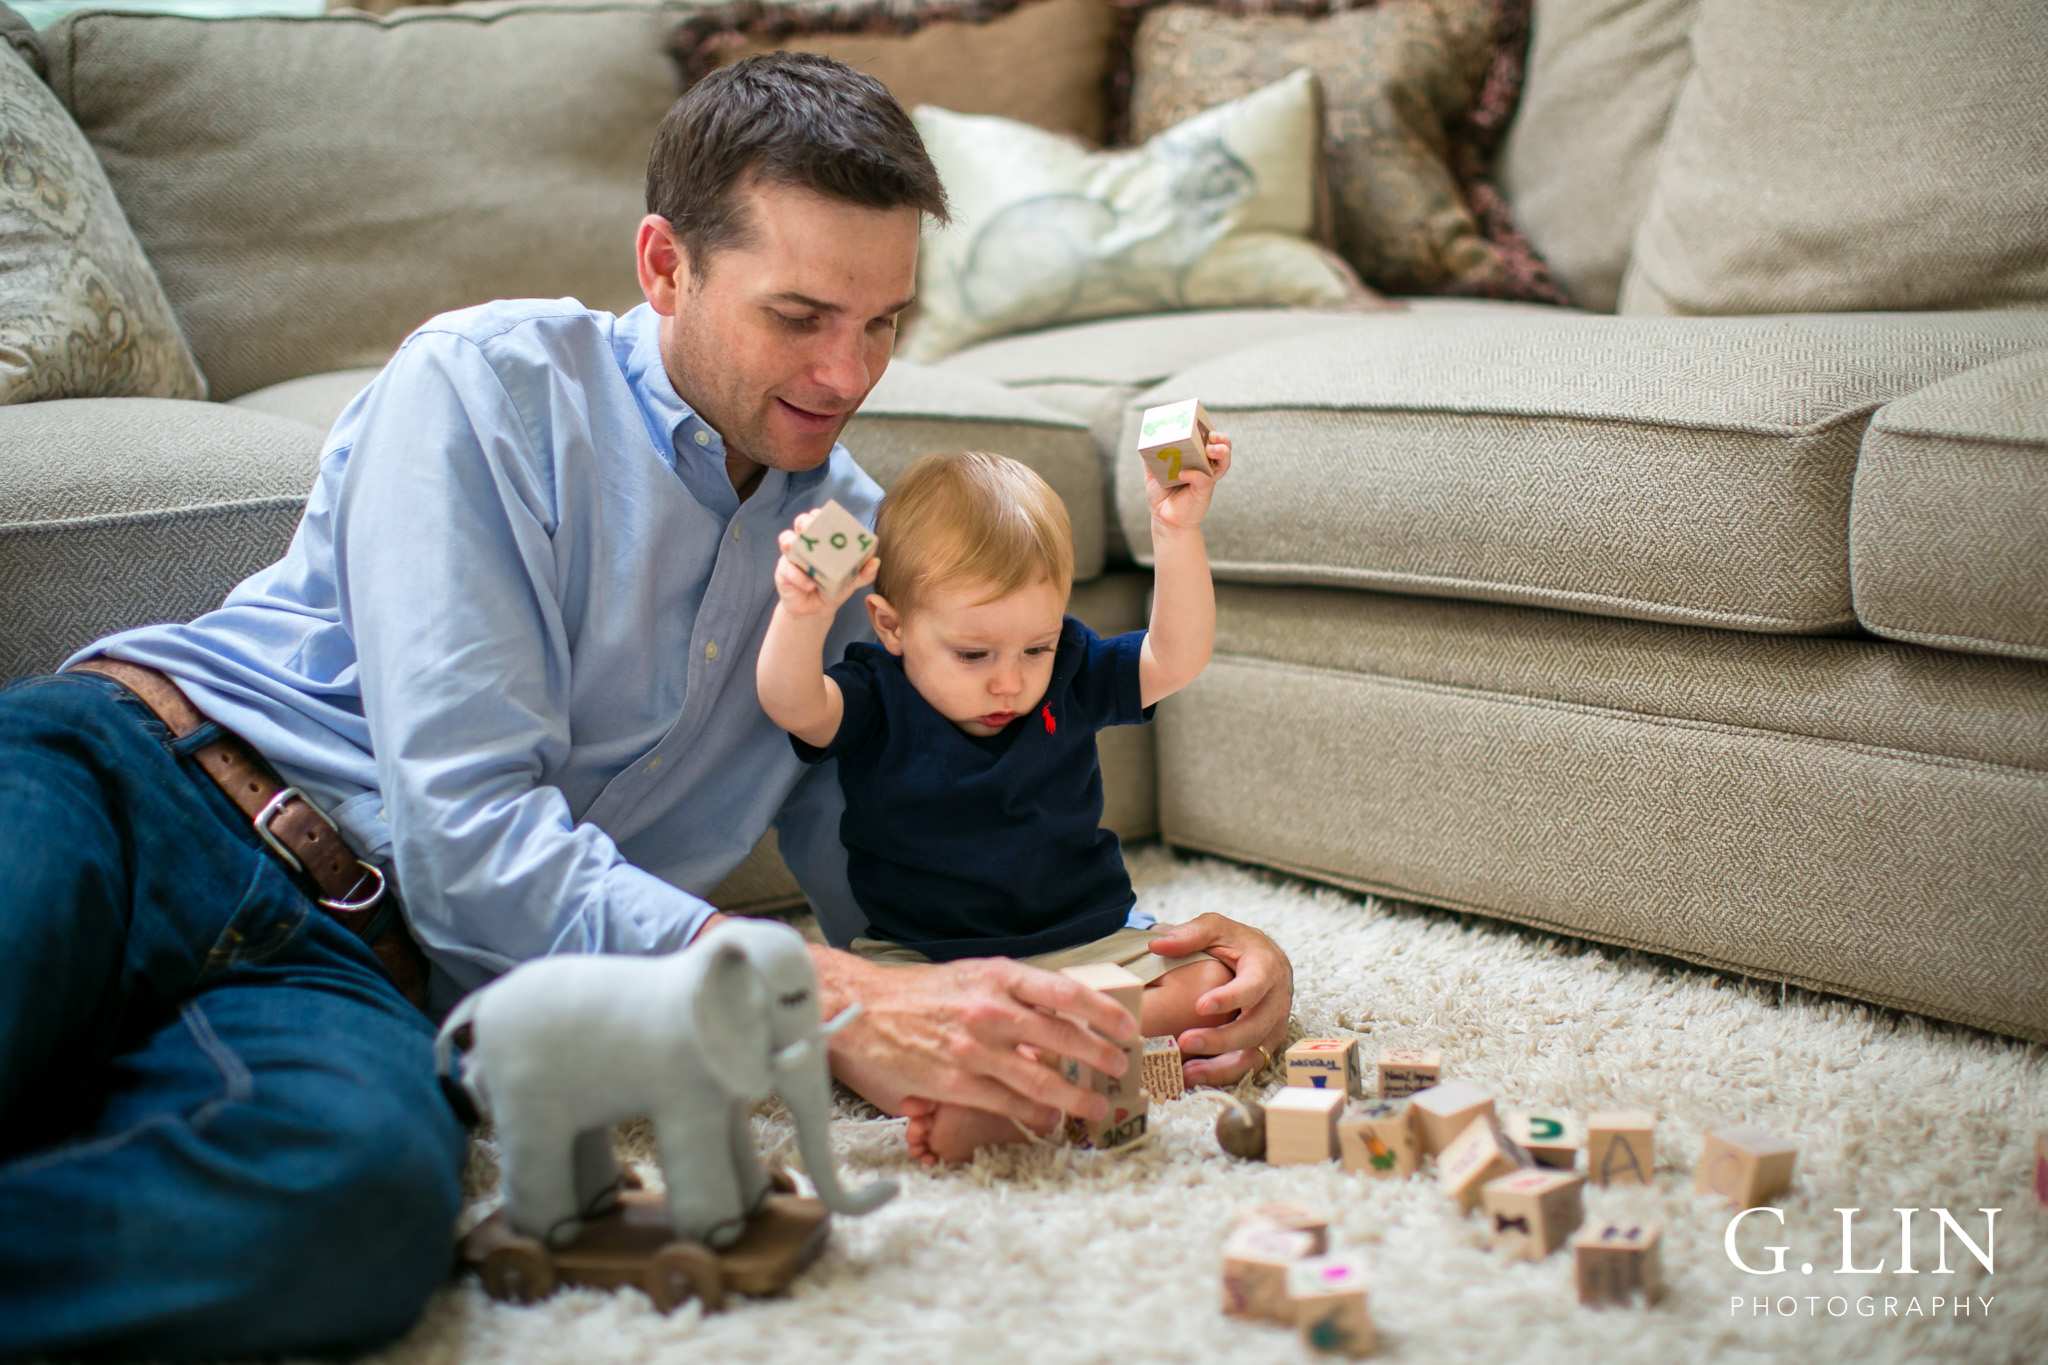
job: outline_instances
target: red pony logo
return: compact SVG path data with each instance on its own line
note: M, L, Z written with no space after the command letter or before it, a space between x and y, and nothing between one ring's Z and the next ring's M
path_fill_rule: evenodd
M1043 706L1041 712L1044 721L1046 732L1050 734L1056 733L1057 724L1048 704Z

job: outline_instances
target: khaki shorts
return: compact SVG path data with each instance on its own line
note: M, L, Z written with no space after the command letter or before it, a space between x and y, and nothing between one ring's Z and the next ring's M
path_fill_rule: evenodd
M1180 957L1164 958L1149 952L1148 943L1177 927L1163 924L1151 929L1121 929L1101 939L1061 950L1020 958L1026 964L1054 971L1076 966L1110 962L1124 967L1148 984L1175 969L1203 960L1216 960L1204 950ZM867 960L889 965L929 964L930 958L912 948L883 940L856 937L849 949Z

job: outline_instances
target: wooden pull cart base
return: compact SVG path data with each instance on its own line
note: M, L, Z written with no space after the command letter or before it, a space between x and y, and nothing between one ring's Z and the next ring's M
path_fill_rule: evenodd
M627 1188L613 1211L587 1223L573 1245L557 1251L512 1229L502 1209L494 1212L461 1240L459 1253L462 1264L477 1271L490 1298L526 1304L546 1298L565 1285L611 1288L630 1285L643 1289L664 1314L694 1296L707 1312L722 1311L729 1291L757 1297L784 1293L797 1275L821 1253L829 1231L829 1212L819 1200L772 1192L737 1243L722 1251L673 1237L664 1196Z

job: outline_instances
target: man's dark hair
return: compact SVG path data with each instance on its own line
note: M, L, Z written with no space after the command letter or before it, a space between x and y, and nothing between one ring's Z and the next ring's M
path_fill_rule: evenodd
M756 179L808 189L864 207L888 209L909 205L943 223L949 219L944 189L911 119L882 83L832 58L799 51L755 55L714 71L692 86L666 114L651 148L646 181L647 210L668 220L696 270L718 249L744 244L752 230L741 193Z

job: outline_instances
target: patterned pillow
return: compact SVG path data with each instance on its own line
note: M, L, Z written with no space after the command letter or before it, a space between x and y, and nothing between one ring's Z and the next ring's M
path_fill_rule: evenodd
M1563 304L1570 301L1511 221L1504 202L1484 178L1485 153L1513 113L1525 33L1526 5L1507 0L1387 0L1375 6L1318 15L1233 12L1175 4L1147 12L1135 38L1131 125L1139 138L1303 66L1315 72L1324 85L1326 149L1337 247L1368 282L1392 292L1467 295Z
M133 396L204 399L207 387L149 262L141 250L91 146L30 63L37 49L19 36L23 22L0 5L0 29L9 29L0 45L0 404L70 397Z
M1094 153L1078 142L1013 121L919 105L912 115L947 188L954 216L949 227L927 226L919 264L919 313L898 349L907 360L931 360L997 335L1102 317L1178 310L1264 306L1338 306L1376 302L1336 256L1309 240L1317 209L1318 105L1314 76L1301 72L1189 119L1133 149Z

